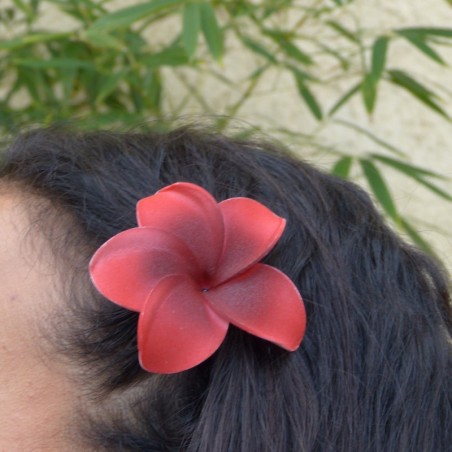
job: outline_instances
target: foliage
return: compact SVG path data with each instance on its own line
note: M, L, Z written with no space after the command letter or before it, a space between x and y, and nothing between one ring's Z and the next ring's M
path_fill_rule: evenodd
M452 197L432 181L442 179L441 175L411 164L405 153L356 124L340 119L337 112L353 98L359 96L366 112L371 116L376 109L381 86L404 90L432 112L450 121L438 91L407 69L388 66L388 49L397 41L401 41L438 65L447 66L438 48L452 43L452 28L418 27L398 28L379 34L360 27L359 21L339 20L341 12L347 17L353 17L354 0L314 0L310 2L291 0L272 0L254 1L154 0L130 2L127 7L113 8L111 0L13 0L12 6L0 8L0 17L8 37L0 42L0 133L6 135L17 128L38 122L42 124L77 118L83 127L90 128L144 124L153 118L163 125L182 115L195 111L212 116L217 129L225 130L247 102L251 101L261 80L272 71L292 77L294 90L319 127L332 122L355 133L366 135L375 144L375 151L349 155L326 148L338 158L331 172L343 178L351 177L353 171L362 174L382 208L395 225L403 230L422 248L430 248L406 219L401 217L382 172L386 166L414 180L449 203ZM244 49L253 57L244 76L230 69L231 54ZM212 105L209 92L199 81L207 77L224 91L224 109L220 111ZM71 19L67 30L39 19L50 8L59 9L61 19ZM329 109L321 99L322 89L338 88L341 93ZM279 128L276 132L291 134L302 140L315 140L315 134L308 135ZM176 95L173 86L176 82L179 87ZM323 76L326 64L329 76Z

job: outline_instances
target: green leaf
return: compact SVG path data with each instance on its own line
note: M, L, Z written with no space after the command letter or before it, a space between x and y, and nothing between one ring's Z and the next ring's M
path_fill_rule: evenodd
M200 3L201 21L201 27L210 52L214 59L218 61L222 59L223 53L223 35L216 18L214 10L210 4L206 2Z
M41 93L38 88L39 84L39 79L33 76L29 70L20 69L22 70L18 70L17 79L17 87L23 86L28 92L30 96L37 105L39 105L41 101Z
M293 71L299 93L304 100L309 109L313 115L317 120L322 120L323 115L320 107L317 101L312 93L307 86L305 82L305 78L297 71Z
M360 82L354 86L341 97L333 106L327 115L331 116L335 113L345 104L360 90L361 86L361 82Z
M341 178L345 179L348 177L353 161L353 157L349 156L344 156L337 161L333 167L331 171L332 174Z
M398 33L403 32L413 33L412 32L423 35L441 37L452 38L452 29L448 28L432 27L409 27L396 30L394 30Z
M339 6L344 6L354 1L355 0L333 0L336 5Z
M388 73L390 81L395 84L403 88L431 109L438 113L445 118L450 119L447 114L436 102L432 100L432 97L436 97L435 93L425 87L406 73L402 71L398 70L389 70Z
M370 114L373 112L375 106L376 96L376 83L372 73L366 73L363 80L361 84L361 90L366 111Z
M159 111L161 102L162 94L162 84L160 74L157 70L154 70L149 73L145 80L146 97L145 100L148 106L155 111Z
M142 91L133 86L131 86L130 89L129 98L131 99L136 113L139 113L143 111L145 106Z
M445 180L448 178L438 173L410 164L406 162L388 157L383 155L377 154L371 154L372 158L380 161L385 164L390 166L399 171L402 172L411 177L418 176L424 176L437 178Z
M124 124L136 127L137 124L142 123L143 119L142 115L126 111L121 109L122 110L113 110L103 113L98 113L84 117L78 118L77 124L81 126L86 130L98 130L102 128L118 125L124 126Z
M288 33L277 30L263 29L263 34L270 37L284 52L288 56L293 59L298 61L304 65L313 65L314 62L311 56L299 49L294 43L289 40Z
M23 38L15 38L8 40L0 41L0 49L3 50L13 50L27 45L27 43L25 43Z
M437 195L449 201L452 201L452 195L451 195L440 188L436 186L430 182L424 179L425 176L430 177L434 177L439 178L445 180L447 178L437 173L412 165L393 159L384 156L372 154L374 158L402 172L422 185Z
M188 64L189 60L186 52L184 48L176 45L173 45L160 52L140 57L140 62L149 68L156 68L162 66L178 66Z
M75 69L80 68L95 69L95 64L83 60L71 59L69 58L51 59L46 60L42 59L25 58L27 59L19 59L13 60L16 65L20 66L24 66L37 69L48 69L52 68L61 69Z
M421 249L429 254L434 256L435 254L432 248L412 226L406 219L400 218L399 224L402 229L406 232L414 243Z
M412 176L416 181L423 185L429 190L439 196L448 201L452 201L452 195L446 192L440 188L436 186L430 182L418 176Z
M29 7L25 4L23 0L12 0L16 7L22 11L23 13L27 14L29 11Z
M297 66L289 63L288 65L287 63L283 65L292 72L298 77L305 82L305 83L309 81L316 82L321 82L318 78L307 72L302 70Z
M69 37L71 33L31 33L19 38L15 38L8 40L0 41L0 49L13 50L33 44L38 43L57 40Z
M391 195L384 179L377 167L368 159L360 159L360 163L368 183L373 193L385 211L394 221L399 222L399 216Z
M127 27L136 21L144 19L149 16L160 11L183 3L183 0L154 0L120 9L104 15L93 23L89 30L98 32L101 31L105 32L113 30Z
M17 8L21 10L25 15L27 19L27 22L30 23L36 18L36 8L34 8L33 1L32 2L21 0L12 0L16 7Z
M426 35L412 30L409 31L405 30L396 30L396 33L405 39L428 57L441 65L445 65L444 61L441 57L432 47L427 44L426 39Z
M124 77L128 70L121 70L117 72L110 75L106 77L101 80L101 87L96 97L95 102L97 105L101 104L106 97L107 97L115 90L119 83Z
M324 44L324 43L316 41L315 43L323 50L328 54L335 58L340 64L342 71L346 71L350 68L351 64L349 60L338 52L338 51L331 47Z
M361 86L361 90L366 111L370 114L372 114L375 108L377 93L377 89L378 83L383 73L385 67L386 57L389 39L386 37L379 37L374 43L372 49L371 67L370 71L365 73Z
M356 43L360 43L358 36L351 31L346 28L342 25L335 21L331 20L326 22L328 26L329 26L341 35L352 42Z
M92 30L88 30L85 34L82 35L82 39L88 43L98 47L105 48L110 48L116 50L121 50L124 48L124 44L120 40L113 36L107 33L101 32L97 32Z
M69 105L72 92L74 88L77 77L78 70L74 69L67 69L61 71L61 82L63 90L63 98L68 106Z
M389 39L383 36L379 38L374 42L372 50L372 56L371 73L374 80L376 82L380 79L385 67L386 58Z
M341 125L356 131L361 134L367 137L374 142L380 146L402 157L406 157L406 153L389 143L380 138L364 128L354 123L341 119L333 119L334 123Z
M310 55L300 50L297 46L292 43L288 41L281 41L280 44L281 47L284 51L286 55L298 61L304 65L308 66L314 64L314 62Z
M255 53L263 57L267 60L276 65L278 62L274 55L258 42L248 37L242 35L241 39L244 45L254 52Z
M200 7L198 3L188 3L184 6L183 15L183 23L182 42L189 58L192 59L196 51L196 50L201 23L201 14Z

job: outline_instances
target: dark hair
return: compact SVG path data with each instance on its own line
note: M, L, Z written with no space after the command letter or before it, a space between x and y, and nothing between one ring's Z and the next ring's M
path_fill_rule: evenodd
M17 138L6 153L0 176L52 201L54 210L68 213L72 218L62 238L61 225L52 237L53 250L72 270L63 274L71 316L59 322L59 348L79 364L86 390L99 406L82 428L94 447L114 451L276 452L299 451L328 451L437 452L450 450L452 439L451 378L451 316L447 283L439 264L403 241L385 224L367 195L357 186L317 170L273 145L232 139L184 127L169 133L85 133L52 128L29 132ZM96 248L113 235L135 225L136 201L175 181L189 181L203 186L218 200L244 195L259 200L288 221L283 238L264 260L287 274L297 285L306 303L308 322L306 335L298 351L290 353L232 327L219 350L207 361L193 369L174 375L155 375L144 372L137 362L136 337L137 315L108 302L95 292L88 280L87 261ZM40 219L45 223L58 222L55 215ZM82 264L71 257L82 255ZM74 250L68 259L66 249Z

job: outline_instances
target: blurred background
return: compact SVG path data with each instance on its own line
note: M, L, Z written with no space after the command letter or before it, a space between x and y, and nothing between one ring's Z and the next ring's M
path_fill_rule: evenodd
M418 246L438 256L452 271L452 123L452 0L309 0L225 1L141 0L0 0L0 135L3 148L20 129L59 122L74 122L83 129L171 128L174 124L201 122L227 134L237 136L257 136L280 141L294 153L324 170L364 185L392 226Z

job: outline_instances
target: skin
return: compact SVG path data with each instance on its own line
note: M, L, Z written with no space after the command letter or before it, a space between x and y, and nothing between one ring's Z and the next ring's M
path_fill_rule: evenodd
M45 339L44 326L46 321L58 308L61 303L54 283L59 279L52 257L46 247L44 238L37 228L33 228L28 217L24 195L2 189L0 195L0 355L0 452L30 451L37 452L61 452L82 450L73 439L70 428L77 401L75 386L61 360L53 353Z

